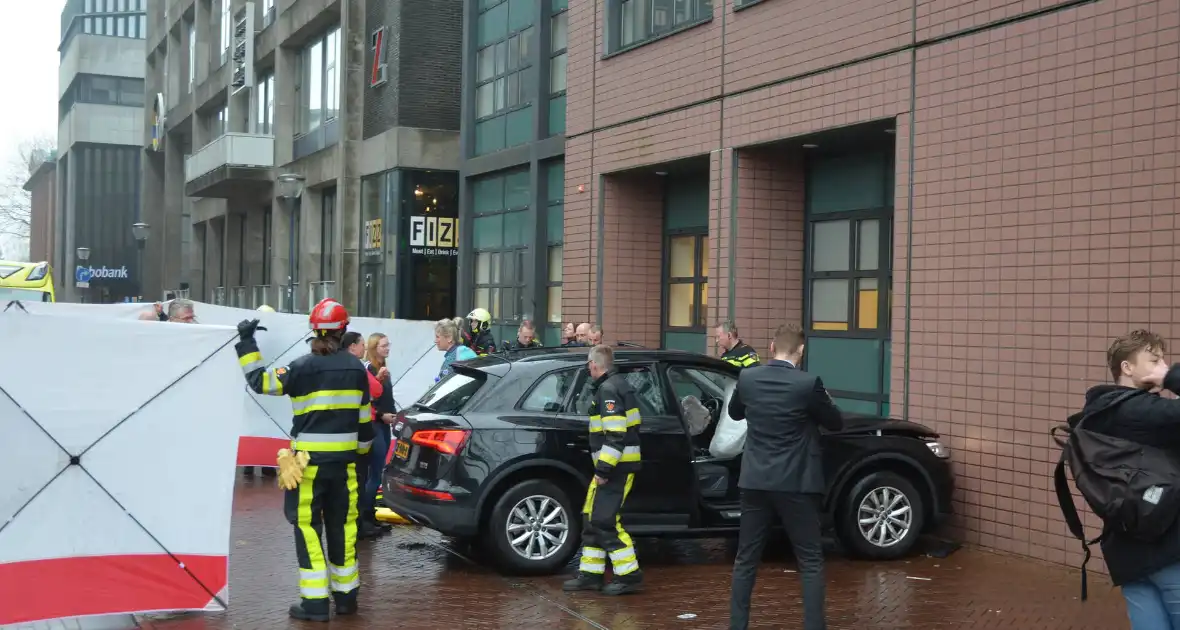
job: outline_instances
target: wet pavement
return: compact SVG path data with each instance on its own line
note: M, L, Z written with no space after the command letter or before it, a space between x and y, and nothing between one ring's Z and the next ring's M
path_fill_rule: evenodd
M609 599L597 594L564 594L560 588L563 577L523 578L501 577L483 565L478 555L429 530L400 526L377 541L361 542L361 616L332 622L333 628L397 628L401 629L476 628L611 630L683 628L698 629L726 628L733 543L725 540L638 541L638 551L648 583L643 594ZM1121 595L1098 576L1091 576L1090 601L1079 602L1079 575L1061 567L964 548L943 559L921 556L888 563L862 562L828 555L828 615L830 630L938 629L1109 630L1128 627ZM325 625L288 620L286 609L297 598L297 579L290 529L281 513L282 496L271 478L239 479L234 505L229 612L144 621L143 627L164 630L319 628ZM801 628L799 585L792 558L782 550L769 549L763 563L754 597L751 628Z

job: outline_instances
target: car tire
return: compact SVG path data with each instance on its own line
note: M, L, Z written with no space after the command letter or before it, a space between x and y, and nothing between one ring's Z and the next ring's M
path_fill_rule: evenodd
M924 525L924 497L909 480L899 474L887 471L870 472L853 485L840 510L837 526L844 544L853 554L863 558L882 560L899 558L910 552L918 540ZM882 508L885 502L894 504L891 512ZM875 518L871 523L860 523L861 518ZM903 506L909 508L906 513L896 514ZM892 520L886 517L889 513L895 514Z
M574 505L567 491L551 481L538 479L520 482L509 489L498 498L491 512L484 534L483 547L489 552L498 568L511 574L536 575L554 574L567 565L580 545L581 535L581 515ZM535 530L531 541L527 540L514 547L513 541L528 532L528 528L538 526L545 527L544 518L552 516L549 529ZM560 544L553 545L549 537L544 535L557 536L560 530L551 526L558 521L565 525L565 535L559 538ZM545 514L532 524L528 508L530 505ZM542 540L551 545L549 549L543 549L538 543ZM561 510L559 514L553 515L554 508ZM536 557L526 557L526 552ZM533 546L527 548L529 541Z

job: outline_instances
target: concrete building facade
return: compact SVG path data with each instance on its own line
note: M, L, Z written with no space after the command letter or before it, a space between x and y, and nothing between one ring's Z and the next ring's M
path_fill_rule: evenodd
M64 290L59 300L116 301L141 294L142 271L138 265L136 244L131 226L140 220L140 167L144 96L143 50L146 27L146 0L67 0L61 16L58 149L53 248L51 261ZM77 258L79 247L89 252L87 261ZM89 284L88 288L78 288L78 281Z
M943 433L952 448L959 488L954 526L968 543L1060 562L1081 558L1059 515L1051 475L1058 452L1047 431L1080 407L1085 386L1109 379L1103 354L1112 337L1142 325L1176 338L1173 277L1177 237L1180 4L1154 0L1013 3L994 0L877 0L790 2L783 0L611 0L569 4L565 137L562 319L603 323L608 339L712 352L714 323L733 318L746 341L765 354L773 328L783 322L802 322L808 333L806 368L821 375L841 408L921 422Z
M145 153L143 194L153 234L147 248L150 289L160 294L185 292L194 299L251 308L264 304L301 312L328 295L363 315L452 312L455 261L415 274L409 235L415 216L457 217L461 9L443 0L406 0L396 3L367 0L174 0L153 4L149 11L146 74L150 104L138 139ZM301 175L305 186L298 200L285 198L275 181L282 175Z

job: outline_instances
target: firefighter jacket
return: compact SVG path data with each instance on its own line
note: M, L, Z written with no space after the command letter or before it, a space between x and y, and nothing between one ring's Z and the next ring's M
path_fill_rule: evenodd
M745 368L760 365L760 359L756 351L750 346L739 340L737 344L731 349L724 353L721 358L732 365L741 368Z
M357 462L358 454L368 454L374 435L373 431L369 376L361 361L344 349L327 356L309 354L299 357L286 367L267 368L254 339L245 339L236 344L239 363L252 390L259 394L290 397L293 411L291 450L308 452L311 465Z
M590 411L590 442L595 469L595 474L609 479L617 473L624 475L639 471L641 462L640 443L641 418L637 396L625 377L614 369L593 382L595 392Z
M479 356L485 356L496 351L495 339L490 331L483 331L473 338L469 337L465 337L466 345L474 351Z

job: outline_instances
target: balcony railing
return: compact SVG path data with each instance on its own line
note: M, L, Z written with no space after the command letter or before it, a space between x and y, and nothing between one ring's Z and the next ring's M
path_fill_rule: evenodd
M273 309L276 302L271 285L253 285L251 288L251 300L250 307L256 309L264 305L271 306Z
M307 311L310 312L318 302L326 298L338 298L334 295L335 289L335 281L322 281L310 283L307 298Z
M239 286L237 287L233 287L230 292L230 305L239 308L252 308L248 301L248 288L244 286Z
M212 291L212 296L211 303L217 305L227 305L227 294L226 287L215 287Z
M300 294L300 286L298 282L291 284L284 284L278 288L279 302L280 306L278 310L282 312L301 312L297 309L301 301L298 299Z
M269 168L274 166L274 136L232 132L223 134L185 159L185 170L186 184L223 166Z

